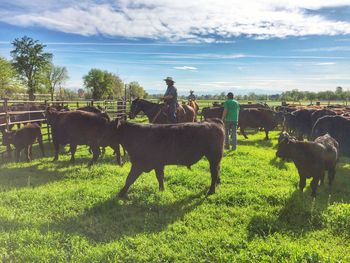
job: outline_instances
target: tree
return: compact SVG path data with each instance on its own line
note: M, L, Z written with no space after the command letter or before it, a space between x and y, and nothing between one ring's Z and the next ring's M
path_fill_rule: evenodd
M317 96L318 95L314 92L305 92L305 97L309 100L311 105L312 105L314 100L316 100Z
M56 66L53 64L51 64L45 68L44 73L43 75L45 84L47 87L51 95L51 99L53 102L54 98L54 93L57 87L59 87L69 78L67 69L64 67Z
M146 94L145 90L144 89L138 82L134 81L128 84L128 88L130 96L130 98L144 98Z
M92 93L92 97L94 100L105 99L110 99L120 97L122 93L123 88L123 84L120 78L116 75L112 73L98 69L91 69L88 74L83 77L84 83L85 88Z
M15 69L12 67L11 63L4 58L0 57L0 97L10 97L14 94L19 92L23 90L23 89L19 83L18 83Z
M44 48L47 46L38 42L38 40L34 40L29 37L25 36L20 39L16 38L12 43L14 50L11 51L11 55L13 59L13 65L17 72L21 78L25 83L27 87L27 91L29 96L29 100L34 100L35 98L34 94L39 86L40 73L41 74L43 69L50 63L52 58L52 54L44 52Z

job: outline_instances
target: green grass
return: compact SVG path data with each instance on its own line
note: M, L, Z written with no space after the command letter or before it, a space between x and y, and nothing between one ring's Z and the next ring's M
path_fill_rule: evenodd
M37 158L30 163L0 163L0 260L7 262L174 262L350 262L350 170L349 159L342 158L338 168L335 183L331 190L326 186L319 187L316 201L311 200L309 186L302 195L297 189L298 175L293 163L285 163L275 158L275 149L278 133L273 131L271 141L263 141L263 133L251 134L248 141L239 136L238 152L227 152L222 162L221 173L222 184L218 186L215 194L206 199L205 194L211 182L207 161L203 159L189 170L183 167L172 166L166 167L165 192L159 192L154 172L142 175L130 189L128 200L120 200L115 196L123 185L130 167L130 162L119 168L116 164L110 150L100 162L91 168L86 167L90 156L86 146L78 147L76 164L69 165L69 154L61 154L59 162L51 163L52 153L46 145L50 157ZM35 148L35 157L39 154Z

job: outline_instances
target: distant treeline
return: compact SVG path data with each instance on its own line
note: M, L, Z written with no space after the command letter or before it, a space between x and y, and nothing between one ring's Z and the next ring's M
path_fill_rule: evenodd
M317 92L303 91L299 91L298 89L294 89L290 91L285 91L280 94L266 95L261 94L251 93L244 95L235 95L235 98L239 100L250 101L291 101L295 102L304 101L309 101L311 105L316 101L329 101L327 102L336 101L346 101L350 100L350 90L344 91L342 87L337 87L334 91L330 90ZM226 97L226 93L222 92L222 93L214 95L198 95L196 96L198 100L224 100ZM159 94L155 95L148 95L148 98L153 99L159 99L164 94ZM183 96L179 96L179 99L186 100L188 96L181 95Z

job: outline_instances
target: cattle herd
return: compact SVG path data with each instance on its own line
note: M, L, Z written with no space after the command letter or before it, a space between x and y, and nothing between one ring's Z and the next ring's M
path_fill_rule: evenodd
M123 121L117 119L111 120L106 112L99 108L88 106L71 111L67 108L57 107L47 107L44 113L36 112L34 117L25 115L20 118L40 119L44 118L51 127L54 150L54 161L58 160L60 145L70 145L71 162L75 162L75 153L78 145L88 145L93 156L89 163L90 166L97 161L106 146L110 146L114 151L118 164L121 164L120 145L128 155L132 165L124 187L119 192L119 197L126 197L128 189L142 173L154 170L158 181L160 190L164 190L164 165L183 165L189 168L204 156L209 162L211 177L211 183L208 194L214 194L216 185L220 182L220 163L223 156L224 136L224 125L221 119L223 108L220 104L202 109L203 121L172 124L140 124ZM247 104L241 106L238 125L243 136L247 139L245 129L250 128L265 131L265 140L269 140L269 131L273 130L280 126L282 130L279 140L276 156L280 158L293 161L300 175L299 187L302 192L306 184L306 178L312 178L311 184L312 196L316 196L317 185L324 182L324 173L328 171L328 181L330 186L335 178L336 164L340 155L350 155L350 108L339 106L322 108L313 106L305 107L283 106L271 108L264 104ZM31 149L32 144L37 140L44 157L40 122L28 124L14 131L2 129L3 139L3 144L9 148L11 144L15 146L16 161L20 160L20 153L24 148L27 161L32 158ZM140 110L132 104L132 112L133 118ZM34 112L43 106L35 106ZM11 115L13 119L17 115Z

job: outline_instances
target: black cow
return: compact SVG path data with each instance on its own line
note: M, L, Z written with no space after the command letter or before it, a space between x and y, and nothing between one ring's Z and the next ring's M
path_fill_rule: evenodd
M317 110L313 109L301 109L293 112L292 113L295 117L294 123L295 127L296 134L298 138L298 139L302 140L304 135L308 138L310 138L311 133L313 125L311 115Z
M94 113L76 110L78 111L57 112L55 109L47 108L47 122L51 125L52 131L52 136L55 152L54 161L58 159L59 145L63 145L70 144L71 162L74 162L75 158L74 155L78 144L79 145L89 145L93 153L93 157L89 164L90 165L97 161L100 154L98 139L104 131L108 123L107 119Z
M287 136L280 141L276 155L278 157L285 159L292 159L298 170L300 178L299 187L302 192L306 184L306 178L312 178L311 184L312 194L315 198L317 187L320 180L323 184L325 170L328 171L329 184L331 185L335 175L335 169L338 158L338 151L339 145L336 140L327 134L319 137L313 142L298 141Z
M109 124L109 127L101 140L100 144L107 144L113 147L120 144L124 147L129 154L132 165L131 169L124 186L119 193L119 197L126 197L128 189L143 172L148 172L154 169L159 183L159 190L164 190L164 165L183 165L189 167L200 160L204 156L209 160L212 181L208 194L214 194L216 184L220 182L219 171L220 162L223 154L224 138L224 134L223 121L216 119L207 121L198 123L167 124L163 125L155 124L144 125L132 123L114 121Z
M3 133L3 145L9 146L12 143L15 147L15 153L16 161L19 162L20 157L20 153L24 148L27 161L30 161L32 158L32 144L37 140L39 144L43 157L44 155L44 149L42 141L42 136L39 124L34 123L30 123L15 131L9 131L5 130Z
M313 127L315 123L316 123L318 119L323 117L326 116L333 116L337 114L333 111L329 109L320 109L322 110L318 110L314 112L313 112L311 116L312 125Z
M276 112L266 109L245 109L240 111L239 116L239 121L238 125L242 134L246 139L248 138L245 132L246 127L247 128L264 128L265 134L266 134L265 139L265 141L269 139L268 135L270 131L277 127L278 124L282 122L282 116Z
M312 133L312 139L327 133L331 136L338 141L340 149L340 153L345 155L350 156L350 120L340 116L326 116L317 120L313 128Z

